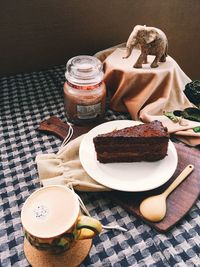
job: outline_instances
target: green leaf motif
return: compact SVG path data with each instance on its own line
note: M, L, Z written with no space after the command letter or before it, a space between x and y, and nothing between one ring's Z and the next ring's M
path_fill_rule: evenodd
M193 131L196 133L200 133L200 126L193 128Z
M182 115L182 111L180 110L174 110L173 113L175 116L181 117Z
M200 122L200 110L197 108L187 108L182 112L182 116L186 119L194 121Z
M179 122L179 118L175 116L173 112L164 112L163 114L175 123L178 123Z
M191 82L187 84L186 84L184 92L188 99L194 104L199 107L200 101L200 80L195 80Z

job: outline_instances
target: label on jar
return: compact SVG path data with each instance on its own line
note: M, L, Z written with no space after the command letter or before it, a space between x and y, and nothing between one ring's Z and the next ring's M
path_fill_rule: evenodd
M80 119L91 119L96 117L101 114L101 102L93 105L83 106L85 105L77 105L77 117Z

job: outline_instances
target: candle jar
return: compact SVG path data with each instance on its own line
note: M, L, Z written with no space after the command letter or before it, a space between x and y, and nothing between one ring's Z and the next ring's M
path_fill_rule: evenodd
M106 89L105 85L103 81L103 67L101 62L96 57L88 56L78 56L70 59L67 63L65 75L66 81L64 84L64 95L65 113L69 121L75 124L86 124L94 122L99 120L103 118L105 111L106 93Z

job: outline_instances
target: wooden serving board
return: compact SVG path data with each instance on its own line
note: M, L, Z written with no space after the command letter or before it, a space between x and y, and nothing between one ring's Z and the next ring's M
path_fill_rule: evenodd
M199 162L200 155L200 151L197 149L188 147L183 144L178 143L174 143L177 150L178 156L178 165L176 170L172 178L166 183L160 187L150 191L142 192L128 192L114 191L107 193L108 192L102 193L108 198L112 198L113 201L118 204L122 207L129 212L142 218L146 222L152 226L157 230L161 232L165 232L174 226L177 222L181 220L191 208L194 204L198 198L200 191L200 160ZM143 218L139 211L139 205L143 199L149 196L158 194L164 191L173 181L188 164L194 164L194 170L187 179L180 184L169 196L167 199L167 213L165 217L162 221L157 223L153 223L148 221ZM56 117L54 116L49 119L41 123L38 130L43 131L57 135L59 138L64 139L67 134L69 126ZM72 139L73 139L87 132L91 129L97 125L90 125L86 127L80 126L73 126L74 132Z

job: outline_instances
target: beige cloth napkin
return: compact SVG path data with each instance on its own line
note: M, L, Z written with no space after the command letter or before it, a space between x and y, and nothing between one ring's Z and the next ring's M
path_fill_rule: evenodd
M163 115L163 112L168 112L176 110L182 110L188 107L193 107L194 105L188 100L183 91L185 87L185 85L191 81L181 69L174 59L168 56L166 62L160 63L158 68L150 68L150 64L153 60L154 56L148 56L149 64L144 64L142 69L132 68L137 59L141 51L137 49L133 49L131 56L127 59L123 59L125 52L125 44L121 44L97 53L95 56L99 58L104 63L105 77L105 81L110 98L110 106L113 110L121 112L129 112L133 120L141 120L144 122L149 122L154 120L158 120L162 121L163 125L167 127L170 133L176 135L177 138L189 145L194 146L200 144L200 133L196 133L191 129L200 125L200 123L187 120L181 119L179 123L173 123L170 119Z
M36 156L36 162L40 181L43 186L54 185L65 185L69 187L73 187L75 189L79 191L106 191L111 190L98 183L94 180L86 173L81 164L79 158L79 147L82 139L84 135L83 135L71 141L60 149L57 154L51 153L53 154L42 154Z
M43 186L54 185L65 185L71 189L77 197L80 205L81 211L88 216L91 216L87 208L78 194L75 193L74 190L92 192L105 191L109 191L110 189L103 186L92 179L83 169L79 159L79 147L84 134L66 144L64 141L63 144L57 154L42 154L36 156L36 164L37 164L40 181ZM102 223L102 228L105 230L119 230L123 232L127 232L127 229L117 224L113 223L112 224L104 225Z

